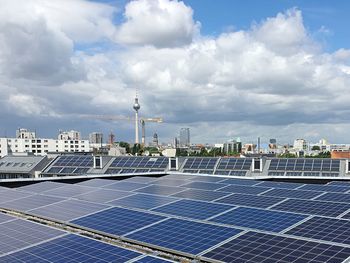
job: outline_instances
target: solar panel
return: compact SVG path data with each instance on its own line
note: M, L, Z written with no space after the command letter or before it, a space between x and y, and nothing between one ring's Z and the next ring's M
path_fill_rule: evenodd
M309 158L305 159L294 159L290 158L292 159L272 159L270 163L269 170L273 170L306 171L339 171L340 164L340 160L336 160L326 159L323 160L319 159L313 159Z
M162 195L166 196L174 194L182 191L185 190L184 188L167 186L155 185L150 185L150 186L136 190L135 192L145 193L158 195Z
M110 167L114 167L125 168L123 167L130 168L161 168L166 169L169 163L169 162L168 158L164 157L116 157L113 161Z
M272 211L253 208L240 207L231 211L230 211L209 220L214 222L219 223L256 229L275 232L279 232L289 227L306 218L306 216L290 213Z
M1 207L11 209L26 211L55 203L64 200L64 199L58 197L42 195L36 195L38 194L30 196L27 197L14 200L7 202L1 204Z
M254 263L269 262L329 262L335 263L342 262L350 255L350 248L307 241L288 237L278 236L270 234L259 233L250 231L214 249L203 255L204 257L225 262L250 262Z
M166 248L196 255L212 247L237 234L242 231L236 229L209 224L189 221L172 218L161 222L127 235L128 238Z
M102 187L111 184L116 183L116 181L114 180L104 179L94 178L96 179L92 179L75 184L78 185L85 186L96 187Z
M141 254L130 250L105 243L88 238L72 234L61 237L46 242L11 254L0 258L0 261L5 262L126 262L140 256Z
M57 220L67 221L99 211L107 208L110 206L99 204L97 204L80 200L73 200L69 199L69 200L64 201L49 205L35 209L30 211L31 214L37 215Z
M346 186L348 187L350 186L350 182L348 181L332 181L327 184L328 185L342 186Z
M277 189L272 189L269 191L262 194L262 195L267 196L273 196L289 198L304 199L311 199L316 197L322 194L324 192L309 191L297 190L283 189L279 189L275 188Z
M222 181L226 179L225 178L214 176L206 176L200 175L202 176L194 176L191 178L189 179L192 181L209 182L213 183L217 183Z
M206 201L212 201L221 198L230 194L231 193L215 191L211 191L196 189L188 189L181 192L177 193L171 196L177 197L190 199Z
M211 203L202 201L186 200L181 200L153 209L153 211L164 213L177 216L186 217L190 218L203 220L233 208L232 206L220 204Z
M131 182L147 184L158 180L160 178L152 177L146 177L140 176L136 176L134 177L133 177L123 180L123 182Z
M200 158L196 157L198 158L187 158L187 160L184 165L183 168L188 169L204 169L213 170L215 166L218 159L219 158Z
M257 186L262 187L271 187L275 188L290 189L295 189L304 185L304 184L299 183L295 183L277 182L269 181L265 181L258 184L257 185Z
M96 188L86 186L74 185L67 184L63 186L62 187L53 189L46 191L42 192L46 195L51 195L60 197L64 197L68 198L69 197L73 197L82 194L94 191L95 189Z
M315 201L295 199L289 199L273 207L272 209L292 212L308 214L315 215L320 215L332 217L335 217L341 214L350 209L350 204L338 203L333 202Z
M165 217L143 212L135 211L127 209L114 207L107 210L100 212L72 221L72 223L85 227L96 230L111 234L118 235L123 235L135 230L149 225L159 221L165 219Z
M153 181L152 184L168 186L180 186L186 184L190 182L189 180L181 179L183 180L179 179L158 179L160 180Z
M326 193L316 198L315 200L325 201L338 202L346 203L350 203L350 194L336 193Z
M76 196L74 198L82 200L100 203L104 203L121 198L134 194L130 192L116 190L102 189L98 189L98 190Z
M15 220L17 218L4 214L0 213L0 224L11 220Z
M305 185L297 189L302 190L309 190L316 191L333 192L345 192L350 190L350 187L341 186L327 185L323 185L307 184L309 185Z
M216 190L224 187L228 185L225 184L215 183L204 182L196 181L186 184L182 185L182 187L197 189L208 190Z
M328 241L345 244L350 244L350 221L346 220L328 218L320 217L313 217L308 220L286 232L286 234L305 237L315 239Z
M151 209L178 200L177 198L173 198L164 196L153 195L147 194L136 194L131 196L130 196L113 201L109 203L109 204L117 206L130 207L130 208Z
M45 182L41 182L28 185L18 188L20 190L27 191L35 193L40 193L49 190L65 186L65 184L56 182L51 182L47 181Z
M225 187L220 189L220 191L225 192L235 193L254 194L260 194L272 188L260 187L251 186L237 185L229 185Z
M244 194L233 194L226 197L216 200L215 202L230 204L235 205L239 205L252 207L263 208L267 208L284 200L286 200L284 198L272 197L264 196L260 196Z
M33 245L46 240L65 234L65 232L35 223L19 219L17 219L0 224L0 255L14 251L28 246Z
M8 189L9 190L0 191L0 203L3 203L7 201L10 201L18 199L27 197L32 195L31 193L23 192L18 190Z
M254 180L248 179L238 179L228 178L230 179L226 179L220 182L221 183L230 184L239 185L252 186L260 183L262 182Z
M221 158L217 167L217 169L230 170L250 170L252 162L252 158Z
M116 182L116 183L104 186L103 187L103 188L117 190L128 191L132 191L137 189L142 188L147 186L147 184L138 183L134 182L120 181L121 182Z
M133 262L142 263L165 263L174 262L172 261L166 260L159 258L150 256L146 256L142 258L135 261Z

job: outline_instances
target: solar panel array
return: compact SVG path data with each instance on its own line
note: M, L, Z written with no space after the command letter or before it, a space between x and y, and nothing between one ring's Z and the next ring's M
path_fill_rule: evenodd
M317 177L321 176L334 177L338 177L340 169L340 160L333 159L329 159L295 158L297 159L289 158L282 158L278 159L272 159L270 162L268 176L296 176Z
M44 174L67 175L77 175L87 173L93 166L93 156L91 155L61 155L63 156L58 156L52 164L44 171L43 172Z
M116 157L110 165L105 174L132 173L136 173L159 172L164 172L167 168L169 163L169 159L165 157L148 157L144 156L136 157L132 156L128 157L122 156L120 157Z
M342 262L350 258L350 203L350 184L311 185L273 182L263 182L254 180L200 176L183 176L179 174L156 178L136 177L119 181L97 179L73 185L40 184L14 189L0 190L0 201L9 198L7 202L0 202L0 207L16 209L27 213L52 219L110 236L126 238L143 246L193 258L214 260L224 262ZM38 224L20 220L35 225L32 230L15 225L18 220L9 216L0 214L0 253L7 253L0 261L26 261L38 262L42 260L71 262L78 261L99 261L166 262L162 259L149 256L144 256L140 253L124 249L87 238L59 231L46 239L44 234L38 242L35 234ZM17 235L16 240L8 241L7 237L12 235L5 226L13 224L12 229L19 229L24 236L29 236L26 245L19 241L23 239ZM41 196L43 201L38 201Z

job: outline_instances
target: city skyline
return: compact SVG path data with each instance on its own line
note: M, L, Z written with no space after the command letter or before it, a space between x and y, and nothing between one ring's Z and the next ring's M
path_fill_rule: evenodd
M334 143L349 143L349 113L350 51L344 35L344 28L349 18L343 14L350 9L348 4L333 4L329 1L311 1L306 4L301 1L283 1L279 4L269 1L271 7L240 15L238 10L246 10L251 5L261 6L257 1L236 5L227 0L219 3L188 1L148 0L126 1L77 1L66 1L63 6L61 1L4 1L0 17L0 41L2 48L0 55L0 89L3 95L0 108L3 112L0 131L1 135L10 134L18 127L39 130L42 137L47 137L60 130L80 130L86 135L97 130L107 134L112 130L117 137L132 142L134 135L134 125L129 122L110 122L76 117L81 114L116 115L133 116L132 105L137 88L142 107L140 111L140 117L159 116L165 120L162 124L147 124L147 139L157 132L161 141L171 141L181 127L189 127L191 131L191 141L214 143L238 137L245 141L255 141L257 137L276 138L283 143L298 137L314 142L324 137Z

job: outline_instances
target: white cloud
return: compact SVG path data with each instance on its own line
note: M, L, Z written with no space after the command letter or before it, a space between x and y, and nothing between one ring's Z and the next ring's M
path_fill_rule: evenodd
M91 129L100 129L93 120L71 120L75 114L102 114L129 115L134 114L131 107L136 87L139 91L142 115L151 117L162 116L166 122L158 126L150 125L149 135L153 129L157 129L161 138L170 139L176 135L176 130L182 126L191 126L194 141L210 142L221 141L237 136L247 140L260 136L276 137L284 141L305 135L315 140L317 136L328 137L332 141L339 141L344 138L349 120L349 103L350 69L349 50L341 49L333 53L323 52L304 26L301 11L292 9L254 25L249 30L224 33L216 37L201 36L194 37L199 28L193 17L193 10L182 2L165 0L140 0L127 3L125 12L126 22L113 26L113 17L117 8L104 4L98 4L81 0L66 1L62 6L60 1L24 1L16 0L16 4L6 5L7 11L0 10L0 90L2 95L0 108L8 114L7 122L12 124L18 115L39 117L50 115L68 116L66 123ZM101 49L97 52L76 49L81 43L92 44L101 41L106 41L113 46L106 51ZM132 139L131 124L106 124L105 128L118 127L117 133ZM115 35L120 42L136 44L131 46L115 46ZM60 127L47 127L45 120L41 128L56 130ZM74 15L74 19L65 19L64 12ZM60 124L66 119L60 118ZM339 129L333 129L335 123Z
M126 5L124 15L126 20L118 29L116 36L117 41L126 44L149 45L153 45L159 47L168 47L179 46L191 43L192 40L195 34L199 33L199 23L193 21L193 12L191 8L185 5L182 1L172 0L135 0L130 2Z

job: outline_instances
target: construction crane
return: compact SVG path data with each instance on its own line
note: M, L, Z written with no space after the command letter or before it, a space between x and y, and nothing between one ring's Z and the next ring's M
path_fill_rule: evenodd
M135 118L130 117L126 116L112 115L88 115L82 114L84 115L80 115L80 116L85 118L96 119L114 121L135 121ZM163 119L158 117L152 118L148 118L142 117L140 118L139 119L141 126L142 130L142 134L141 143L144 147L145 143L146 131L145 124L146 122L161 123L163 122Z

